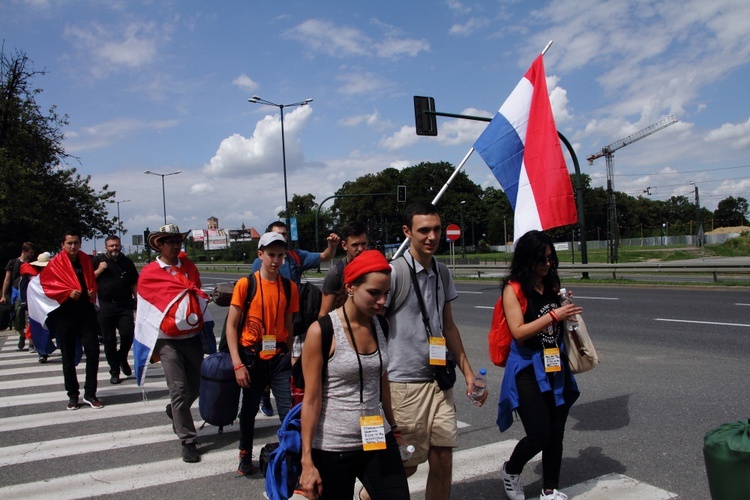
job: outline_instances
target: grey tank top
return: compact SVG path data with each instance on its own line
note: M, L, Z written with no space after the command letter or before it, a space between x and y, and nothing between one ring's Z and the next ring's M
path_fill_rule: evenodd
M380 399L380 364L377 351L370 354L360 354L364 377L364 389L363 393L364 409L360 407L360 380L357 356L350 342L337 312L335 310L330 313L334 332L335 350L328 362L328 377L323 381L321 410L313 442L313 448L328 451L352 451L362 449L360 422L360 416L383 415L386 434L391 430L381 410ZM388 360L386 342L378 320L374 319L383 365L383 372L387 372Z

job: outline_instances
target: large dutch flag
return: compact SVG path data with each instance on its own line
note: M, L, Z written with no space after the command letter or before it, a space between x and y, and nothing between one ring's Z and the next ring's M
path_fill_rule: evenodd
M157 262L153 262L142 269L138 283L137 307L133 348L134 368L137 386L145 385L147 365L151 362L162 324L170 310L174 316L175 327L188 331L196 324L197 318L191 319L193 315L189 309L189 293L196 294L204 324L204 336L209 329L213 333L214 322L207 308L207 297L200 289L199 273L190 260L181 260L182 269L195 280L188 284L171 277ZM172 309L173 304L179 304L176 308Z
M530 230L542 230L577 223L577 215L570 177L564 160L548 94L542 54L534 62L475 143L474 148L485 161L503 188L514 211L514 242Z

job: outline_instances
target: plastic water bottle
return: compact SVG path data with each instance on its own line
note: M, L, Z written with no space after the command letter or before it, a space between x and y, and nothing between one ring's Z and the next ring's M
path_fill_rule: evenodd
M402 461L406 461L410 459L413 455L415 451L415 447L410 444L406 444L408 445L400 445L399 448L400 453Z
M561 288L558 295L559 295L561 305L566 305L572 302L572 294L568 292L565 288ZM569 331L576 331L578 328L577 321L566 320L565 323Z
M475 377L472 387L470 398L474 404L478 406L484 398L487 390L486 369L482 368L479 372L479 375Z

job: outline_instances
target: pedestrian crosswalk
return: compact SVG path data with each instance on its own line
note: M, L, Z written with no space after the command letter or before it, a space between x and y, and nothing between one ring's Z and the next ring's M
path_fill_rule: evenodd
M0 331L0 499L54 498L59 499L91 498L107 495L113 498L138 497L142 499L172 497L262 498L265 480L257 474L248 478L236 475L238 425L229 426L219 435L216 427L206 426L198 432L203 457L200 464L186 464L180 458L179 445L164 411L169 395L159 364L149 368L145 392L136 386L133 377L126 378L121 385L109 385L108 365L101 354L98 397L105 403L105 409L95 411L86 405L75 411L67 411L59 353L54 353L47 364L39 364L35 355L16 349L15 336ZM504 498L497 467L501 459L508 456L515 445L516 440L505 440L456 451L454 456L453 483L476 484L485 493L475 498ZM674 494L620 475L613 474L564 488L571 498L595 499L614 498L662 499L677 498ZM264 444L275 440L278 418L258 415L254 456ZM409 481L412 498L423 498L428 468L423 465ZM196 403L193 412L197 425L201 424ZM84 378L81 364L78 377L82 384ZM461 430L470 430L471 425L464 423Z

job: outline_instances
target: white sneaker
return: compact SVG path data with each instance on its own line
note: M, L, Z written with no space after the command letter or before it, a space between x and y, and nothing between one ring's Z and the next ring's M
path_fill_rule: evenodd
M540 496L540 500L567 500L569 496L553 488L553 492L549 494L545 494L543 489Z
M505 462L502 468L502 474L503 484L506 494L510 500L526 500L523 491L520 485L520 474L508 474L506 471L507 462Z

